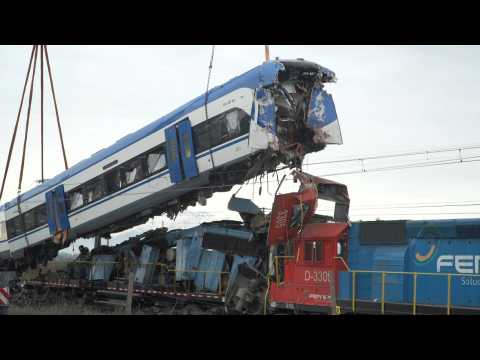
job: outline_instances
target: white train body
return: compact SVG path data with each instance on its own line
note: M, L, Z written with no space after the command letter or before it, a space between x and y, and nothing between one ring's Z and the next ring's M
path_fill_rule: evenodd
M172 216L217 191L226 191L234 185L263 172L274 170L280 162L296 166L306 153L321 150L328 143L342 143L333 103L321 99L318 105L312 98L314 91L317 96L330 96L321 90L323 83L334 80L334 73L313 63L301 61L274 61L264 64L238 77L200 97L140 130L127 136L108 148L100 151L61 174L0 207L0 259L23 259L27 264L52 258L59 249L79 237L106 236L146 221L150 217L166 213ZM313 78L306 109L302 114L305 124L296 126L308 132L311 139L319 135L322 141L302 140L305 134L295 134L301 130L291 127L280 108L296 97L295 82L308 83L309 77ZM281 91L291 93L282 101L279 84L285 85ZM296 79L285 77L285 72L298 74ZM290 123L297 121L295 112ZM300 112L298 103L293 109ZM317 75L309 75L313 70L317 71ZM286 78L283 82L279 80L280 75Z

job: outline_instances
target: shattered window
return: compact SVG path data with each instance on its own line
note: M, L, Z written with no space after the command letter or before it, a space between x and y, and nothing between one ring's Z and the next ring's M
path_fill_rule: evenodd
M137 173L137 168L132 168L134 169L128 170L126 172L126 180L127 184L131 184L135 182L135 180Z
M70 193L69 197L70 211L74 210L82 206L83 206L83 195L81 189L80 189Z
M92 183L91 183L86 186L86 203L90 203L95 201L99 199L103 196L103 186L102 182L98 180Z
M160 150L155 150L150 153L147 158L148 170L149 174L152 174L165 168L166 166L166 158L164 153L163 150L159 149Z
M303 221L303 219L305 215L308 211L310 206L306 203L302 203L301 207L299 203L293 207L293 210L290 222L289 227L293 228L301 225Z
M233 109L212 118L193 127L193 133L194 143L197 154L248 133L250 125L250 116L242 110L238 109Z
M140 158L132 160L129 165L128 163L125 167L125 180L127 185L129 185L141 180L145 178L145 173L143 169L142 162Z
M235 137L239 135L240 131L240 124L239 120L240 116L240 112L238 111L233 111L226 114L226 126L228 134L231 137Z
M111 194L121 189L122 183L121 178L121 174L119 170L120 169L116 169L105 175L104 176L106 188L106 192L107 194Z

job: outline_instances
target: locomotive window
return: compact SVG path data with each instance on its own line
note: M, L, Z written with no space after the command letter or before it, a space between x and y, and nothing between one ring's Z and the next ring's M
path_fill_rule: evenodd
M304 259L306 261L312 261L313 259L313 243L311 242L305 242L305 246Z
M150 175L166 168L166 161L165 154L163 150L164 149L157 149L148 154L147 159L148 171Z
M323 243L320 241L306 241L305 244L304 261L313 262L321 262L323 259Z
M81 207L84 203L82 191L83 190L79 189L74 191L69 192L68 196L69 202L69 210L72 211Z
M315 250L315 257L314 257L316 262L321 262L323 259L323 243L319 241L317 241L314 248Z

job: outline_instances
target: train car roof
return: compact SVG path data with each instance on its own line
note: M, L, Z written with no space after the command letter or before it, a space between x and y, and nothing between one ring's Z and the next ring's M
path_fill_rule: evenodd
M21 202L27 200L58 185L73 176L103 160L110 156L174 122L186 114L204 105L205 97L205 93L196 98L173 111L140 129L122 138L110 146L95 153L88 158L78 163L49 180L20 195ZM284 69L284 65L279 61L274 60L262 64L232 79L227 82L208 91L208 102L212 101L239 88L250 88L254 89L261 85L267 86L273 83L277 80L278 72ZM0 211L9 209L17 205L18 198L16 198L0 206Z

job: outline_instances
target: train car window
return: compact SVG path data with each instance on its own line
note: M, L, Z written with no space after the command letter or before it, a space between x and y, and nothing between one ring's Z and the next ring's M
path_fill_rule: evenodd
M119 169L114 169L114 170L104 175L105 187L106 194L111 194L121 189L122 184L121 173Z
M24 219L26 231L29 231L35 228L36 227L36 223L34 214L33 210L31 210L24 213Z
M166 159L165 154L163 149L156 149L158 150L154 150L147 155L147 159L148 171L149 175L153 174L166 168Z
M103 183L101 179L94 179L93 181L86 185L85 186L85 197L84 199L86 204L88 204L93 202L103 197Z
M237 137L240 133L240 119L241 113L238 111L232 111L226 114L226 128L229 136L232 137Z
M125 181L127 186L132 184L145 178L145 173L144 168L142 162L142 158L137 158L129 162L124 166L125 176Z
M13 224L15 235L15 236L20 235L24 233L24 230L22 221L21 216L16 216L13 220L12 224Z
M69 210L72 211L79 208L84 205L84 201L82 191L83 190L80 189L69 192L68 196L69 202L68 200L69 206Z
M196 151L197 154L202 152L210 148L210 139L211 135L209 132L210 124L209 120L204 122L197 125L192 128L193 132L194 144Z
M250 117L247 113L240 109L237 108L218 115L193 127L194 144L197 153L200 153L208 149L222 144L236 138L249 132L250 122Z
M7 228L7 232L8 238L12 238L16 236L16 230L14 222L14 219L9 219L6 224Z
M36 208L35 209L37 223L37 227L40 226L41 226L47 223L47 214L46 205L44 204L41 205Z

